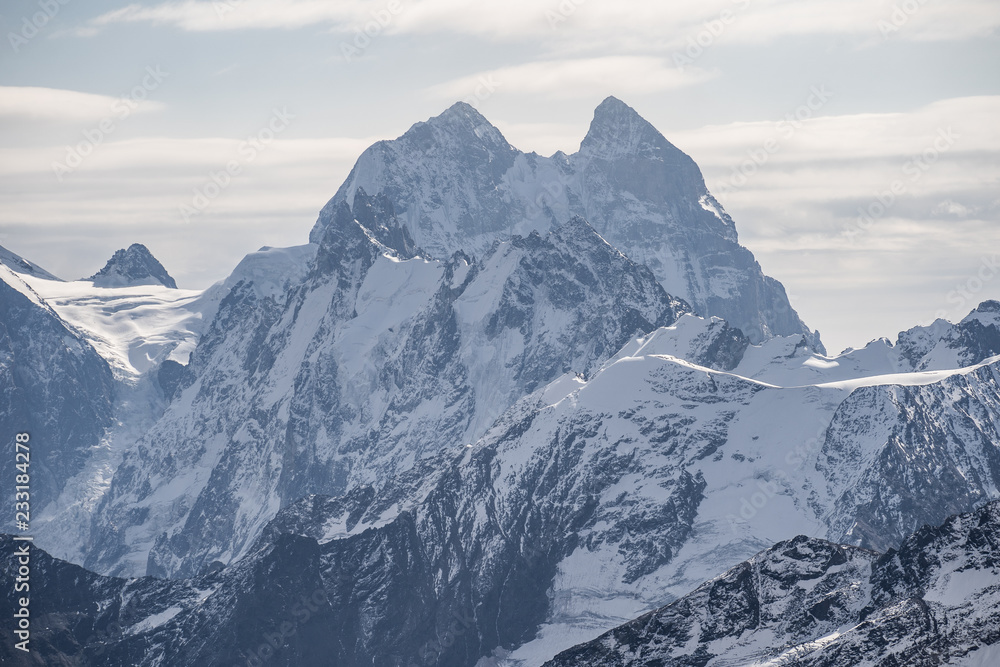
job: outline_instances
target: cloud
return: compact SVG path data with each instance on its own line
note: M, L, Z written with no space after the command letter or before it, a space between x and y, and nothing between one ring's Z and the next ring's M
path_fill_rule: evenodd
M899 201L915 197L939 197L939 203L955 192L960 203L973 192L978 200L1000 180L1000 134L995 121L1000 112L1000 95L945 99L907 113L860 114L812 117L797 121L792 108L784 120L734 123L672 134L669 138L699 163L709 186L728 206L774 207L776 193L781 193L783 207L821 208L839 215L838 201L868 202L898 181L905 187Z
M39 87L20 87L0 86L0 117L55 121L84 121L97 120L110 115L114 112L116 103L120 103L120 98L68 90ZM164 109L162 102L146 101L141 104L129 104L129 112L146 112Z
M283 28L289 29L318 24L345 25L364 16L362 3L355 0L334 3L312 0L216 0L206 1L187 0L180 2L168 2L147 6L136 3L104 14L90 21L89 26L98 27L121 23L146 22L159 25L170 25L193 32L247 29Z
M596 0L564 0L539 3L535 0L481 0L473 4L462 0L307 0L188 0L147 5L133 4L97 17L85 27L93 28L117 23L142 22L173 26L190 31L281 28L290 29L322 24L336 30L350 30L375 20L389 33L454 33L514 42L544 37L552 48L565 48L584 43L600 49L612 41L622 47L643 49L676 49L708 29L711 37L739 42L766 42L785 35L836 34L859 35L867 39L952 40L989 36L1000 26L1000 15L993 0L957 0L948 4L897 0L710 0L697 3L665 3L658 0L619 2Z
M672 89L708 80L718 74L692 67L681 70L661 58L649 56L607 56L605 57L539 61L485 71L462 77L428 88L427 92L433 97L445 100L462 99L499 92L503 94L527 94L535 97L584 98L606 93L609 89L619 94L645 94Z

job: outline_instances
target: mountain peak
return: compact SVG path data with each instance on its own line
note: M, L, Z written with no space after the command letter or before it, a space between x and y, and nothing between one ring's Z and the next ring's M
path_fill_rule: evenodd
M163 266L143 244L135 243L126 248L118 250L101 270L92 276L85 279L93 282L96 287L126 287L142 285L160 285L176 289L176 283Z
M681 157L685 163L695 164L688 156L667 141L663 135L650 123L631 107L615 97L609 96L595 109L594 116L586 136L581 145L580 153L608 159L613 159L628 156L638 156L676 163Z
M490 123L481 113L468 103L459 101L440 114L424 122L419 122L412 126L402 137L415 140L426 147L429 140L439 144L446 143L448 137L456 139L463 144L468 143L483 145L492 149L499 149L506 152L514 150L505 139L500 130Z

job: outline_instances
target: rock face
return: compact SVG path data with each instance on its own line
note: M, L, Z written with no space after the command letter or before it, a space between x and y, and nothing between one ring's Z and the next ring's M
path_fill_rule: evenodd
M818 336L809 331L790 306L782 284L764 275L750 251L739 245L734 222L706 188L698 166L627 105L612 96L599 105L578 153L547 158L513 149L498 130L468 104L460 103L427 122L417 124L395 141L380 141L365 151L338 192L321 213L310 240L317 242L342 203L350 203L358 190L387 197L413 236L415 244L438 258L460 251L482 257L497 240L545 231L578 215L588 221L608 242L639 263L646 264L668 292L686 300L699 315L722 317L756 343L773 335L806 334L816 349L823 350Z
M118 250L100 271L86 279L93 282L96 287L128 287L142 285L160 285L176 289L177 285L173 279L162 265L150 252L144 245L136 243L125 249Z
M87 565L106 571L186 576L217 558L226 562L244 553L277 510L308 493L340 494L360 485L384 484L409 471L422 469L440 453L476 440L515 401L567 372L591 373L633 337L673 322L690 307L666 293L646 268L635 264L609 245L582 219L572 219L543 236L535 234L498 243L477 263L459 254L444 262L405 257L412 244L388 206L359 192L352 207L340 205L335 225L326 227L307 274L286 292L262 292L251 282L237 283L221 303L213 323L183 372L170 368L167 380L174 402L119 468L98 518L97 541ZM398 248L388 248L376 238L401 241Z
M776 664L793 666L832 667L851 664L890 665L994 664L1000 650L1000 503L994 502L974 512L950 518L940 527L925 527L908 537L898 549L881 554L801 536L774 546L673 603L555 657L545 667L627 667L678 665Z
M113 378L109 366L88 343L66 325L17 274L0 264L0 430L11 443L16 433L27 432L31 438L30 484L31 502L36 514L59 495L67 481L81 469L90 451L99 445L112 420ZM13 499L14 484L4 485L4 498ZM13 445L9 445L13 465Z

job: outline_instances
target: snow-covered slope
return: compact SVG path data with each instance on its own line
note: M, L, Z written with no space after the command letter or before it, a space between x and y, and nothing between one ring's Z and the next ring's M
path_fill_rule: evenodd
M775 545L671 604L557 656L545 667L659 667L667 665L759 665L763 667L838 667L844 665L896 666L991 665L1000 654L1000 504L996 501L972 513L950 518L939 527L925 527L908 537L898 549L882 554L801 536Z
M42 300L96 349L120 377L132 380L156 367L167 358L185 364L213 310L208 306L201 291L183 290L156 285L97 288L89 281L65 282L25 276L24 280Z
M820 351L819 339L799 320L779 282L765 276L751 253L739 244L734 222L706 189L699 167L626 104L612 97L597 107L592 124L577 153L568 156L559 152L549 158L523 153L509 145L500 132L468 104L460 103L426 122L418 123L395 141L380 141L364 152L344 184L321 213L310 240L317 242L341 203L351 203L357 191L386 195L419 246L436 257L447 257L458 250L481 257L499 239L545 231L577 215L589 221L602 236L635 261L648 265L667 291L689 301L697 314L721 316L756 343L770 336L804 333Z
M56 276L27 260L5 248L0 245L0 263L12 271L24 275L28 275L51 280L59 280Z

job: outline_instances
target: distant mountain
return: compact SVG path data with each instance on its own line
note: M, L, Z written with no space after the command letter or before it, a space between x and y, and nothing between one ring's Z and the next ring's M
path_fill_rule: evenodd
M86 279L93 282L96 287L126 287L144 285L161 285L171 288L177 287L174 280L162 265L150 252L144 245L136 243L125 249L118 250L100 271Z
M950 518L939 527L924 527L905 539L900 547L882 554L801 536L778 544L707 583L681 599L557 656L545 667L638 667L750 665L779 665L791 667L834 667L863 664L875 667L961 665L994 665L1000 663L1000 502L995 501L974 512Z
M350 203L358 190L387 197L420 248L441 259L457 251L482 257L497 240L545 231L577 215L587 220L605 239L636 262L646 264L668 292L686 300L700 316L721 316L757 343L773 335L806 334L815 349L823 351L818 335L809 331L790 306L782 284L764 275L751 252L739 244L734 222L707 189L698 166L627 105L611 96L596 109L591 126L577 154L557 153L549 158L523 153L510 145L500 131L469 105L460 102L427 122L418 123L396 140L378 142L363 153L348 178L320 215L310 239L317 242L341 203Z

